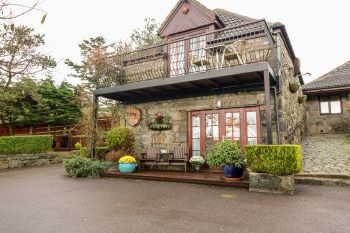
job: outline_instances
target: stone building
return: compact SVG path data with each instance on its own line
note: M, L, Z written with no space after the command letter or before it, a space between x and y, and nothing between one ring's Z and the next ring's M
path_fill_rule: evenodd
M196 0L179 0L159 29L160 43L151 47L140 49L129 53L119 54L113 57L118 67L113 78L109 77L101 80L101 87L94 92L95 98L104 97L122 102L126 109L126 117L121 123L135 127L138 144L142 149L152 146L170 149L177 145L188 147L191 155L202 154L214 143L224 139L238 141L242 147L248 144L258 144L299 143L301 139L300 123L303 119L303 104L299 101L303 96L301 88L303 81L300 73L299 62L295 55L285 26L280 23L271 23L264 20L258 20L221 9L210 10Z
M350 132L350 60L344 64L315 80L303 86L303 92L308 96L305 108L306 133L311 134L323 134L325 133L330 134L334 133L338 134Z

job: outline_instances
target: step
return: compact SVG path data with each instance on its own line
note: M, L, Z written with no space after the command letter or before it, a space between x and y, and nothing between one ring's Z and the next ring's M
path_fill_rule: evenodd
M313 176L301 176L297 175L299 176L295 176L295 183L297 184L316 185L335 186L343 186L341 187L349 186L350 188L350 179L346 178L347 179L339 178L329 178Z

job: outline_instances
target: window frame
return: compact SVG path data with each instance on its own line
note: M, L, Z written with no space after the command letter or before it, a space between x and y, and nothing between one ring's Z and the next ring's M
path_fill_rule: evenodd
M343 108L342 99L341 95L323 95L318 97L319 105L319 111L320 115L338 115L343 114ZM340 113L332 113L331 102L331 98L337 97L340 103ZM329 111L328 113L322 113L322 109L321 104L322 102L326 102L328 103L328 107ZM327 98L327 101L322 101L322 98Z

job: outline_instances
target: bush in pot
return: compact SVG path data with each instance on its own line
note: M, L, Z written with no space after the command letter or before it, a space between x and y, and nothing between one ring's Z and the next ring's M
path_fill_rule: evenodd
M190 162L193 167L194 167L196 172L199 172L200 170L200 168L205 162L204 158L202 156L196 155L198 156L193 156L190 158Z
M216 144L206 153L206 160L210 167L223 167L223 172L225 177L234 178L240 178L243 173L245 164L245 160L244 156L239 147L239 145L234 142L227 140Z

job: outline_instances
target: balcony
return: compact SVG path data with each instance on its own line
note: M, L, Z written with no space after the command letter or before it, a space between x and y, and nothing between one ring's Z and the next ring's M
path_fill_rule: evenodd
M201 92L212 92L216 89L249 85L258 85L263 83L263 71L268 70L272 77L278 68L277 50L275 41L265 21L261 20L236 27L227 28L176 40L146 48L126 53L109 56L111 66L101 75L95 95L128 102L143 100L176 96Z

